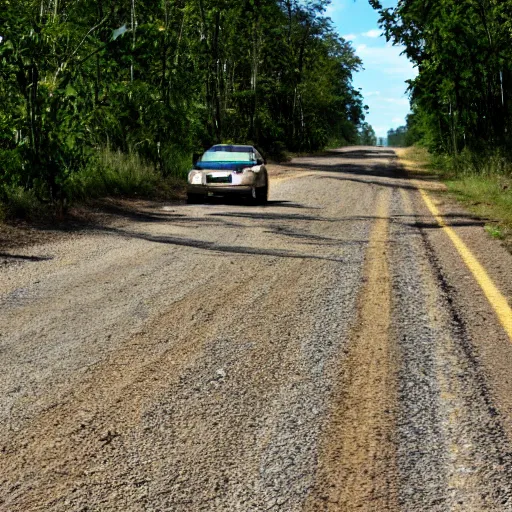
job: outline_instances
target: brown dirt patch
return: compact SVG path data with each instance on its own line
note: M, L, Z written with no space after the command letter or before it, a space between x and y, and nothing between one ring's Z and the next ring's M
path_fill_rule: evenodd
M396 393L395 355L390 336L390 309L391 287L388 264L389 192L384 192L381 196L376 216L378 217L373 230L366 259L366 281L359 299L359 314L351 335L351 340L335 393L320 455L316 487L305 507L306 511L337 511L366 510L378 511L397 510L396 467L394 438Z

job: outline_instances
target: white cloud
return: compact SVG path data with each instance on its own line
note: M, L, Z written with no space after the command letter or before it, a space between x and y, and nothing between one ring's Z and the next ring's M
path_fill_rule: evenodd
M388 75L408 75L413 74L414 77L416 74L412 65L413 64L409 65L405 64L401 66L396 66L388 68L383 69L383 72Z
M379 137L385 137L387 136L387 132L389 129L389 127L387 126L372 126L378 138Z
M378 47L361 44L356 47L356 52L362 59L365 66L379 69L384 73L388 75L403 75L405 80L417 76L417 71L409 60L401 54L403 47L392 46Z
M355 84L364 86L362 92L365 104L370 108L365 118L374 128L378 137L385 137L388 130L405 124L405 118L410 110L408 98L404 93L407 86L404 82L417 76L417 70L408 60L406 56L402 55L403 47L392 46L384 43L383 38L373 39L365 39L360 35L358 44L354 44L356 53L363 61L364 70L355 79Z
M403 101L397 98L394 102L384 98L374 97L369 97L365 94L363 95L368 101L371 111L378 111L382 113L382 114L386 113L386 115L395 115L400 112L409 110L409 103L407 100Z
M331 17L336 13L344 9L345 5L344 2L340 2L339 0L333 0L332 3L327 6L325 10L325 16Z
M347 41L353 41L358 38L357 37L355 34L346 34L348 35L343 35L342 38Z
M362 35L365 37L372 38L377 38L381 36L382 35L382 31L378 29L373 29L369 31L361 34Z
M406 98L384 98L380 101L384 101L391 104L405 106L409 106L409 100Z

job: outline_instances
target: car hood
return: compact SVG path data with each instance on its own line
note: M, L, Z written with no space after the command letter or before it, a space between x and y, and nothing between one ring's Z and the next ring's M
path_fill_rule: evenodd
M195 165L195 169L200 170L241 170L245 168L250 168L257 164L250 162L199 162Z

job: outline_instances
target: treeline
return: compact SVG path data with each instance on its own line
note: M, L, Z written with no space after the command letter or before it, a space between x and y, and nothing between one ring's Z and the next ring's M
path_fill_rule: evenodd
M432 3L421 0L400 0L396 8L383 8L379 0L370 0L373 7L379 10L381 15L380 23L388 39L405 47L405 54L417 67L419 74L410 84L412 113L407 122L408 142L423 141L432 152L457 155L464 150L477 154L482 154L491 151L499 151L510 156L512 131L512 0L438 0Z
M377 138L374 130L372 126L364 121L360 127L358 144L368 146L375 146L377 143Z
M412 139L409 133L407 126L400 126L397 128L388 130L387 135L387 140L388 146L393 147L406 147L411 145L416 141Z
M165 176L188 166L191 153L222 141L253 142L270 154L285 150L314 150L332 143L356 143L364 112L361 95L352 87L352 74L362 66L349 43L338 36L324 13L329 0L302 1L293 0L0 0L0 192L5 196L12 188L32 190L44 201L57 201L73 195L71 183L78 183L75 174L113 160L99 157L102 151L135 154Z

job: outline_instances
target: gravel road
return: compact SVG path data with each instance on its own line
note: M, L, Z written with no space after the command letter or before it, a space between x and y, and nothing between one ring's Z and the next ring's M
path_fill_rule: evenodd
M2 249L0 261L0 510L8 512L51 511L406 511L512 511L512 342L470 271L423 201L417 187L428 190L441 212L505 296L512 299L512 256L495 241L488 238L481 224L437 192L440 184L404 175L392 149L360 147L333 151L321 156L297 159L272 169L270 202L266 207L217 201L203 205L153 204L126 213L123 220L33 246Z

